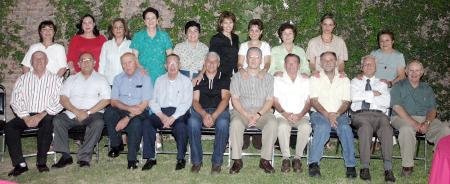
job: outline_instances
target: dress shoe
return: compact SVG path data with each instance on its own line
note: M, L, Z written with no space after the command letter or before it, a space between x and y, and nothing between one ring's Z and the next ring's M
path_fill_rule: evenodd
M221 171L221 165L212 164L211 173L211 175L216 175L220 173Z
M108 154L109 157L114 158L119 156L121 151L125 150L124 149L124 145L122 144L118 145L120 146L115 147L111 147L111 149Z
M62 168L73 163L73 161L72 157L68 157L68 158L61 157L59 161L55 164L52 165L52 168Z
M283 159L281 167L281 172L286 173L286 172L290 172L290 166L291 168L290 160L288 159Z
M347 167L346 176L348 178L356 178L357 176L356 170L355 167Z
M191 172L194 173L199 173L200 170L202 166L202 163L198 163L200 164L193 164L191 168Z
M128 163L127 169L132 169L133 170L138 168L137 163L139 163L135 160L129 160Z
M148 170L152 169L153 166L157 164L157 161L152 159L148 159L142 168L142 171Z
M20 165L16 165L18 166L15 166L13 170L11 170L8 174L8 176L18 176L27 171L28 171L28 167L26 165L23 167L20 166Z
M175 170L179 170L184 169L186 164L186 160L184 159L179 159L181 160L177 160L176 166Z
M392 171L393 170L385 170L384 174L385 178L385 181L388 182L395 182L396 179Z
M76 162L79 164L79 167L90 167L90 163L86 161L80 161Z
M413 167L403 167L402 170L401 176L406 177L407 177L411 176L413 171Z
M302 171L301 166L302 168L302 164L300 160L301 159L294 159L292 162L293 171L297 173L301 173Z
M242 159L235 159L231 168L230 169L229 173L231 174L235 174L239 173L243 166L243 164Z
M314 177L320 177L321 175L320 171L320 167L319 167L318 163L311 163L310 165L309 163L309 168L308 170L309 176Z
M271 173L269 174L275 173L275 171L271 164L269 160L261 159L260 160L259 167L264 170L265 173Z
M49 172L49 169L46 164L42 164L42 165L39 164L37 165L36 166L38 170L38 171L42 173L43 172Z
M363 180L371 180L371 176L370 173L369 168L364 168L360 169L360 178Z

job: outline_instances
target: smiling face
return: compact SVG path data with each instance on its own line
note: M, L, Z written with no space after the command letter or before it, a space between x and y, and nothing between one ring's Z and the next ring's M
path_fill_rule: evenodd
M394 41L392 39L390 35L386 34L382 34L381 36L380 34L379 41L379 46L381 50L385 51L389 51L393 49L393 45Z
M44 26L40 31L39 34L41 35L42 39L45 42L49 42L47 41L52 42L53 40L53 36L54 38L55 32L53 26L47 25L48 26Z
M113 23L113 27L112 32L114 36L114 38L118 39L119 37L120 39L124 38L125 34L125 28L122 22L120 21L116 21Z
M95 61L93 57L90 53L85 53L81 55L79 59L78 64L81 69L81 72L84 74L91 74L94 69L95 63Z
M249 50L247 54L247 58L246 60L249 69L259 69L261 63L261 59L262 59L261 53L256 50Z
M250 40L259 40L262 34L262 29L261 31L258 25L252 25L248 31L249 31L248 35L249 33Z
M180 67L180 63L177 57L175 56L168 56L166 60L166 64L165 66L169 75L173 75L171 76L177 75L177 74L179 71Z
M363 73L366 77L370 77L369 78L375 75L376 69L376 59L373 57L366 57L363 59L362 68Z
M205 60L205 64L206 72L209 73L216 73L220 63L216 55L208 54Z
M123 71L129 76L135 75L134 74L137 68L137 60L135 56L133 54L129 53L128 54L124 54L121 58L121 63Z
M31 63L32 66L34 71L38 73L41 73L45 72L48 61L46 54L42 52L38 51L32 54Z
M320 65L323 69L326 72L330 72L335 70L336 64L336 58L333 54L329 53L322 55L322 57L320 59L321 62Z
M154 29L156 28L158 24L158 20L156 16L153 12L147 12L145 16L144 23L148 29Z
M234 24L233 20L229 18L225 18L221 23L221 27L222 27L224 33L230 34L233 30Z
M283 42L284 43L289 44L293 43L294 39L294 32L293 30L288 28L289 29L284 29L286 30L282 31L281 38Z
M186 32L188 41L191 42L198 42L199 38L199 31L197 27L196 26L192 26L188 28Z
M84 18L83 17L82 25L82 29L84 32L85 33L93 33L93 32L95 25L95 24L92 18L88 16Z
M406 74L408 78L409 81L413 83L417 83L420 82L420 78L423 76L424 70L422 65L417 62L411 62L406 69Z
M320 25L321 25L322 32L326 34L331 34L333 31L335 27L335 23L334 23L333 19L329 18L327 18L323 20Z
M285 58L285 62L284 66L287 73L291 75L296 75L298 72L300 66L300 62L297 57L292 56Z

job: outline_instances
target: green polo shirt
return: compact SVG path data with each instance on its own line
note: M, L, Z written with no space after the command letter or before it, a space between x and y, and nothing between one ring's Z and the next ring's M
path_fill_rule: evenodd
M419 86L414 89L408 79L403 79L394 86L391 91L391 106L398 105L402 106L410 116L425 116L428 112L436 107L436 102L434 93L432 89L428 84L424 82L420 82ZM393 110L393 116L397 115Z

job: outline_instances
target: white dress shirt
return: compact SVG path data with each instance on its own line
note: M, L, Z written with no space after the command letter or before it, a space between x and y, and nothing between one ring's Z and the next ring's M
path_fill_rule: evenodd
M380 110L384 113L387 113L387 109L389 108L390 102L390 95L386 84L375 77L368 78L364 75L362 80L355 78L351 81L351 98L352 102L351 107L352 111L361 110L362 102L370 103L370 109L376 110ZM372 90L368 91L364 90L367 82L367 79L370 79L370 83ZM382 94L379 96L374 96L373 91L377 91Z
M114 77L119 74L123 71L121 63L120 58L124 53L133 51L130 48L131 41L124 38L124 39L120 45L116 44L115 38L112 39L107 41L103 44L101 52L99 59L99 67L98 72L106 77L110 85L112 85L114 80Z
M84 109L86 110L91 108L99 102L104 99L110 99L111 89L108 82L104 76L94 71L88 79L85 79L81 72L71 76L66 80L61 91L61 95L68 97L72 105L79 109ZM71 112L67 110L65 112L69 118L73 119L76 115ZM103 110L99 111L103 113Z
M301 112L303 109L307 100L308 100L310 93L310 84L309 79L304 79L301 75L297 74L296 80L292 81L288 74L284 72L282 77L274 77L274 97L276 97L282 108L287 112L291 112L296 114ZM284 117L277 111L275 111L275 117ZM307 112L304 116L310 116Z
M57 74L58 70L62 68L68 68L67 61L67 59L65 49L62 45L55 43L47 47L46 47L41 43L37 43L32 45L31 45L29 49L25 55L21 63L23 65L27 67L31 70L32 72L33 68L31 65L31 58L33 53L37 51L41 51L45 53L46 54L48 59L48 63L46 67L47 70L54 74Z

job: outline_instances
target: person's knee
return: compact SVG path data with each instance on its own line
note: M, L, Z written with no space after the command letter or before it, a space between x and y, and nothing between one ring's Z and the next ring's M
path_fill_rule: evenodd
M216 132L221 133L228 133L230 128L229 123L229 121L228 121L224 119L225 120L218 120L215 125Z
M324 132L329 133L331 130L331 125L327 122L322 121L318 121L314 123L313 130L316 132Z
M415 129L411 126L403 126L399 128L399 136L401 137L406 136L415 137L415 133L416 133Z

